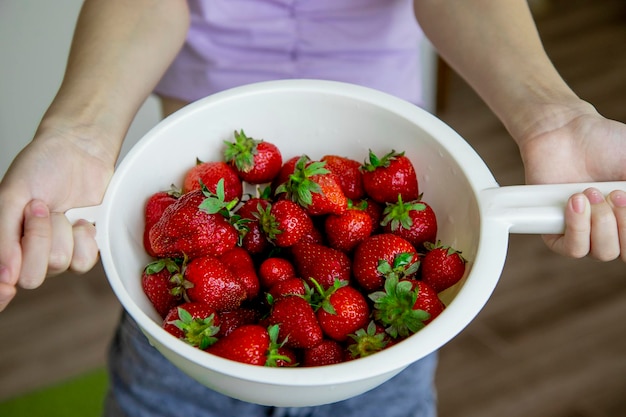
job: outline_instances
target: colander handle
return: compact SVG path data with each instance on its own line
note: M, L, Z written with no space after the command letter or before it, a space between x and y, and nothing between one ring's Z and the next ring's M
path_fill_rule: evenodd
M620 189L626 191L626 181L616 182L576 183L509 186L497 187L485 189L480 192L480 197L482 209L482 215L489 219L504 223L510 233L527 234L561 234L564 230L564 209L570 196L591 187L598 188L605 196L612 191Z
M94 205L96 206L91 206L75 208L70 209L65 212L65 216L67 217L71 224L73 224L80 219L86 220L92 223L97 223L97 220L102 209L102 205Z

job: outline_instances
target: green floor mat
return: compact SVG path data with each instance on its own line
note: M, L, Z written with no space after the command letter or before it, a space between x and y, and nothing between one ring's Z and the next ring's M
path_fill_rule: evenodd
M106 373L104 369L100 369L62 383L8 400L0 404L0 417L99 417L102 413L102 405L108 382Z

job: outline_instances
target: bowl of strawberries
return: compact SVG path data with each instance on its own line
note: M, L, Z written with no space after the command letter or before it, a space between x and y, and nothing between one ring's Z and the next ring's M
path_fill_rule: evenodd
M330 403L356 396L378 386L450 341L477 315L494 289L505 261L508 234L511 230L535 233L558 232L562 226L560 206L572 188L499 187L487 167L467 143L447 125L420 108L378 91L344 83L310 80L290 80L252 84L220 93L189 105L157 125L134 146L120 164L96 213L97 239L107 277L121 303L152 344L177 367L211 389L245 401L274 406L309 406ZM81 208L71 214L81 218Z

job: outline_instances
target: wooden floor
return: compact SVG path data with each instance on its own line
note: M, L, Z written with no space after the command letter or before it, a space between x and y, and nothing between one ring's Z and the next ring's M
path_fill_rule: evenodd
M546 249L538 236L512 235L507 263L499 285L483 311L461 334L442 349L437 379L441 417L626 417L626 266L618 262L600 263L588 259L572 260L559 257ZM16 299L0 317L0 400L76 375L104 364L107 345L115 325L120 308L99 267L84 277L65 275L49 280L37 291L21 291ZM548 52L565 78L580 95L589 100L607 117L626 122L626 3L622 0L552 0L549 7L536 17ZM502 185L523 183L523 174L517 150L498 121L462 81L450 73L447 92L440 115L476 148Z

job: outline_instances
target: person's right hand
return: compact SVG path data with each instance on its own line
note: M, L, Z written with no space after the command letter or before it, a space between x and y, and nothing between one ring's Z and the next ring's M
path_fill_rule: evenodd
M45 278L68 270L83 273L91 269L98 260L98 250L95 240L95 226L82 220L72 226L63 213L70 208L99 204L114 169L115 151L106 150L94 140L73 130L69 132L58 128L52 129L40 129L36 137L15 159L0 183L0 311L4 310L16 294L17 286L30 289L40 286Z

